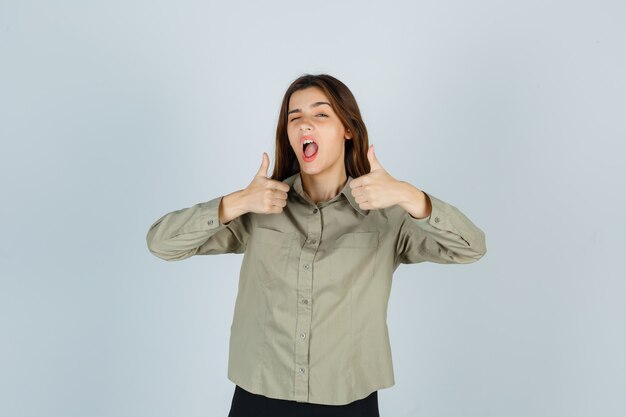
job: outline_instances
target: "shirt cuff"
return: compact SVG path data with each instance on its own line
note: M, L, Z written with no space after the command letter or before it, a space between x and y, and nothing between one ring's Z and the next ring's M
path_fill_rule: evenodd
M450 211L451 207L443 201L423 191L431 201L431 206L432 210L429 216L422 218L415 218L409 214L409 216L415 224L426 228L433 227L437 229L450 231L459 234L458 230L450 219Z
M230 222L224 224L219 222L219 206L223 196L219 196L206 202L198 203L196 217L195 221L190 223L187 230L183 232L211 231L215 229L222 229L228 226Z

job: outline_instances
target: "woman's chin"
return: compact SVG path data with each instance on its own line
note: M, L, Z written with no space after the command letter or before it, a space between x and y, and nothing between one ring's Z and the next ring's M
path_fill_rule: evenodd
M314 175L319 173L323 170L322 169L321 165L303 162L300 165L301 172L303 172L309 175Z

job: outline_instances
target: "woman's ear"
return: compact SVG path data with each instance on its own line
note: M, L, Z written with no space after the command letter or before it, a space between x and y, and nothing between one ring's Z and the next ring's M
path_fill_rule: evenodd
M349 128L348 130L347 128L345 138L347 140L352 139L352 135Z

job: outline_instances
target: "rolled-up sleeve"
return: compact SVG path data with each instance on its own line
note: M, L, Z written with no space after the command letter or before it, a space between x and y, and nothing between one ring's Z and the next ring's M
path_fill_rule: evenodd
M405 210L400 225L396 249L396 264L401 263L409 264L427 261L438 263L470 263L479 260L486 252L485 233L470 221L459 209L429 194L425 194L431 200L432 212L428 217L421 219L414 218Z
M218 212L222 196L190 207L174 211L164 215L153 223L149 228L146 238L148 248L151 253L160 258L169 261L182 260L195 255L203 255L245 252L250 229L247 214L238 217L225 224L220 223Z

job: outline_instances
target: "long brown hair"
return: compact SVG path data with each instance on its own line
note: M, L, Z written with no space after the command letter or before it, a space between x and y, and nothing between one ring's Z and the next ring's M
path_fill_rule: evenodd
M366 127L362 119L358 105L352 93L344 83L327 74L314 75L306 74L301 76L291 83L284 95L278 120L276 135L274 167L271 179L280 181L300 171L298 160L290 145L287 132L288 108L290 97L296 91L310 87L319 87L328 98L334 111L338 116L346 129L350 130L352 134L352 140L345 140L345 152L344 159L347 175L356 178L370 172L370 165L367 158L368 138Z

